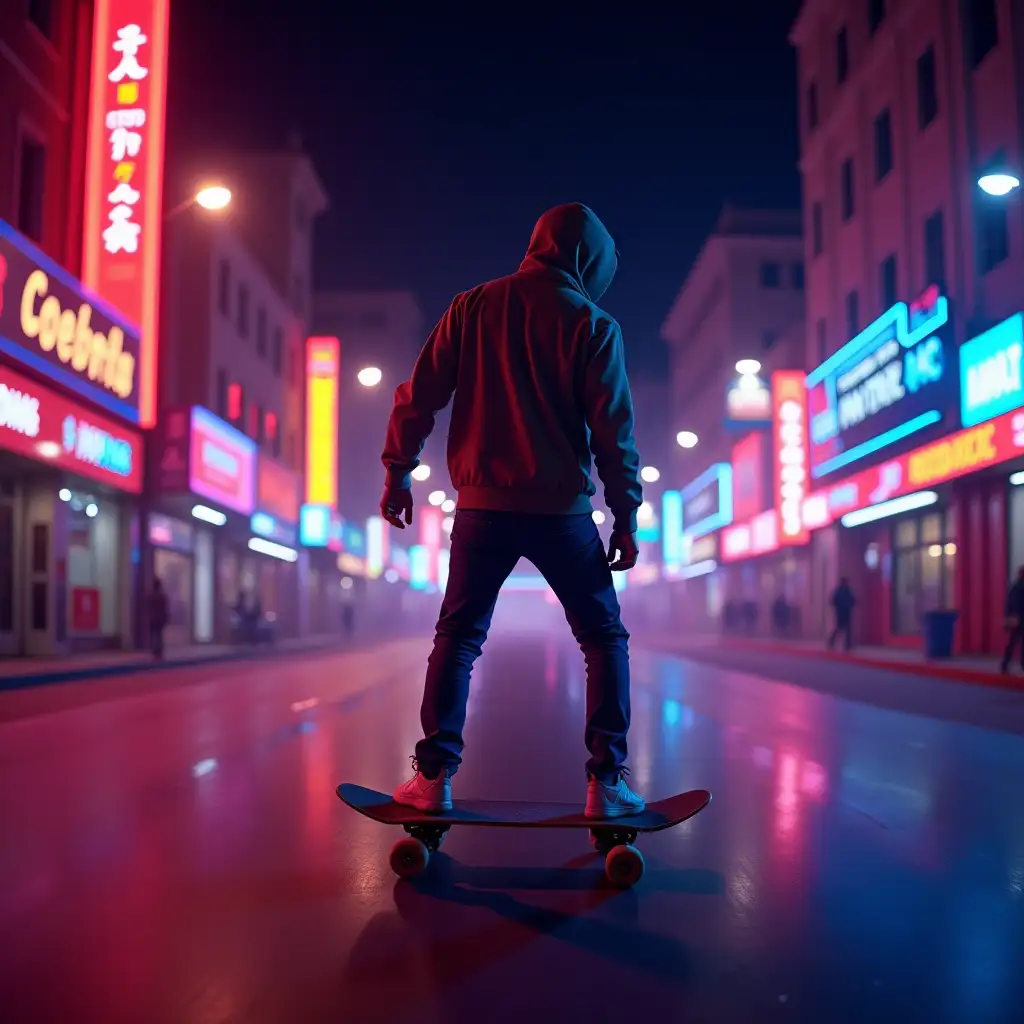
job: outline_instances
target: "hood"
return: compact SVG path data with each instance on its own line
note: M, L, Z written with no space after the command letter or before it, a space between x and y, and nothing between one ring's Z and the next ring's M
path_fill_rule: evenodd
M539 218L534 228L528 250L519 270L554 269L565 275L575 287L594 303L599 301L612 281L618 266L618 253L610 233L592 210L580 203L568 203L551 208Z

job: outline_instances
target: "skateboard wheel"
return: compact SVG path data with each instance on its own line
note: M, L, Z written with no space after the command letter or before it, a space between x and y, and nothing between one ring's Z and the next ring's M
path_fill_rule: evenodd
M633 846L625 845L619 845L612 848L607 854L605 864L605 871L608 881L616 887L624 889L629 888L638 883L644 874L645 864L642 853Z
M411 878L422 874L429 862L430 852L425 844L418 838L408 837L398 841L392 849L390 856L390 865L395 874L401 878Z

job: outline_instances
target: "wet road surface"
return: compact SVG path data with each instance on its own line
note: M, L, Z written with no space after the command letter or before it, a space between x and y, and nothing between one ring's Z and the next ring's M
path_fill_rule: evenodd
M639 840L648 871L635 891L609 891L583 832L454 829L423 881L395 882L386 855L400 833L357 816L333 796L341 779L389 790L405 775L415 738L425 642L413 639L352 653L175 670L0 696L0 1018L4 1023L201 1024L360 1022L618 1021L626 1017L693 1022L1020 1022L1024 1012L1024 702L1006 693L827 665L840 697L777 681L813 671L805 662L724 666L635 651L631 781L651 799L698 786L714 792L713 803L687 825ZM540 635L495 635L477 671L457 797L582 800L584 679L578 653ZM860 684L871 691L871 705L851 700ZM802 680L827 691L828 679Z

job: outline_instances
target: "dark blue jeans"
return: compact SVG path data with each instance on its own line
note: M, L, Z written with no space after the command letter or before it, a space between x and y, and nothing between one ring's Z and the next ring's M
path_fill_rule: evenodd
M461 762L463 736L472 667L486 638L499 590L522 556L531 561L545 578L561 604L586 660L587 692L585 742L590 754L586 771L602 779L610 779L625 762L627 750L626 738L630 721L628 634L621 623L619 606L602 541L590 515L538 515L492 511L459 510L452 531L448 583L428 664L421 717L424 739L416 745L416 760L422 772L431 778L445 768L452 774Z

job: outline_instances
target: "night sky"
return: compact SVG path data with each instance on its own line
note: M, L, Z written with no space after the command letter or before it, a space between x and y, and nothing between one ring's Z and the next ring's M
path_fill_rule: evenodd
M772 207L798 206L795 55L786 40L799 0L743 5L692 4L661 19L592 10L596 17L558 12L543 16L475 5L466 21L444 13L399 14L402 5L339 5L344 12L326 16L322 0L252 3L247 0L180 0L172 5L168 161L200 159L204 147L284 146L290 130L298 130L331 196L332 208L317 226L317 286L340 288L407 288L416 292L432 324L454 293L516 268L538 213L560 202L579 200L592 206L616 236L623 265L603 304L623 325L632 373L653 373L665 366L659 327L723 201Z

